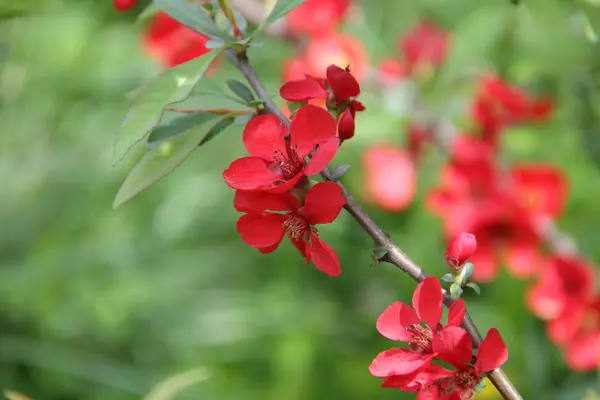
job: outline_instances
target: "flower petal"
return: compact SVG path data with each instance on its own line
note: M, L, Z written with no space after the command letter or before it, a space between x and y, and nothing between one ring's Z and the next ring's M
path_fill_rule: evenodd
M327 274L327 275L336 277L340 274L341 270L340 262L336 253L328 244L322 241L315 235L311 234L310 258L317 269Z
M259 249L267 248L275 245L281 242L284 234L284 230L282 225L285 220L285 216L280 214L267 213L257 214L255 213L242 215L237 222L237 230L245 243L252 247Z
M271 246L260 248L257 249L263 254L268 254L276 250L281 242L279 242Z
M369 367L370 373L376 377L384 378L396 375L408 375L431 363L436 354L432 353L414 352L408 349L398 348L393 348L378 354Z
M273 158L273 153L277 150L286 148L284 137L288 131L274 114L263 114L252 118L247 124L243 132L242 139L247 151L252 155L269 161Z
M319 145L316 151L306 166L304 172L305 176L311 176L316 174L322 171L335 156L339 148L340 143L339 139L334 137L327 141Z
M455 326L451 326L442 330L439 335L434 336L432 343L433 351L437 353L437 357L442 361L450 364L459 369L463 368L465 364L470 362L472 357L472 340L464 329Z
M350 97L354 97L360 95L360 88L359 84L352 74L344 69L332 64L333 65L328 66L326 73L327 81L334 95L337 102L342 102Z
M433 332L437 331L438 324L440 323L442 312L442 304L443 298L441 285L435 277L431 276L419 283L413 295L413 306L420 320L428 325Z
M346 202L346 198L343 194L341 187L337 183L328 181L318 183L309 190L304 199L304 206L300 212L309 222L311 225L331 223L336 219Z
M295 211L301 206L299 200L289 193L284 193L278 194L261 191L247 190L237 190L234 197L234 208L240 212L251 212L260 213L267 210L274 211Z
M579 372L586 372L596 370L600 361L600 332L591 332L568 343L568 344L564 350L564 355L567 365L573 370Z
M491 371L499 367L507 361L508 357L508 350L506 345L498 332L495 328L491 328L488 332L485 338L481 343L478 350L475 366L477 375L481 375L486 372Z
M355 132L355 124L353 112L351 108L347 108L342 114L342 115L338 117L338 136L341 140L345 140L349 139L353 137Z
M448 318L447 326L459 326L462 322L464 315L466 311L463 299L458 299L449 307L448 314Z
M223 173L223 177L227 185L235 189L246 190L256 190L265 186L269 186L279 179L279 175L269 170L267 163L262 158L249 156L237 159L233 161L230 165Z
M394 302L381 314L377 320L376 327L379 333L390 340L406 342L410 341L412 335L406 328L408 325L419 324L419 320L414 310L409 305L399 302Z
M474 254L470 258L471 262L475 265L472 280L476 282L486 283L492 281L496 276L498 272L498 266L495 259L493 247L485 245L480 245Z
M310 262L310 248L308 242L307 242L302 238L296 239L290 238L291 243L296 247L301 254L305 260L307 264Z
M321 85L316 79L307 77L306 79L288 81L280 88L280 94L283 99L294 102L304 102L315 98L327 96L327 93Z
M535 275L540 269L543 264L543 259L538 247L536 238L524 238L517 238L509 243L506 255L507 267L512 274L518 278L526 278Z
M313 151L317 144L325 142L336 136L336 120L325 110L317 106L308 104L299 108L291 122L291 145L295 148L297 153L300 158L304 158Z

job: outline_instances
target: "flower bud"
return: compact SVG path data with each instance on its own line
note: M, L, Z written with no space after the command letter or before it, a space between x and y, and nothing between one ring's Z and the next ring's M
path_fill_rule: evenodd
M457 273L460 272L465 261L475 253L477 246L477 242L474 235L466 232L463 232L452 239L447 248L445 256L445 261L453 273Z

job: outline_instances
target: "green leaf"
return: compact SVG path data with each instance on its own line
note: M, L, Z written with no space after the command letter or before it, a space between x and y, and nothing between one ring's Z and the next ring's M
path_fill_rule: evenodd
M234 123L235 117L229 116L220 120L207 132L198 145L201 146L205 144L214 138L224 130L228 127Z
M195 126L203 124L217 117L217 115L208 113L196 114L187 115L175 118L168 123L158 127L149 135L148 140L149 145L156 145L156 142L166 139L181 133Z
M486 389L487 384L485 379L481 379L481 381L475 387L475 392L479 393L484 391L485 387Z
M239 125L245 125L253 116L253 114L249 113L249 114L237 116L234 120L235 123Z
M113 150L113 164L119 162L131 149L135 145L144 139L161 122L166 106L183 101L188 98L194 88L200 81L210 64L219 53L217 50L177 66L166 71L140 89L136 94L124 119L121 124Z
M473 275L474 269L474 264L473 264L469 262L463 266L463 273L462 271L463 279L463 283L468 281L471 277Z
M34 12L46 11L55 7L62 5L58 0L0 0L0 20L19 17Z
M137 18L137 22L141 22L141 23L145 22L150 19L156 15L161 11L159 7L154 3L149 3L139 15Z
M373 257L377 260L379 261L380 260L387 255L388 251L388 250L386 247L382 246L376 246L372 251Z
M209 40L205 43L205 47L208 49L217 49L222 47L226 44L223 40L219 39L215 39L217 40Z
M456 300L460 298L463 292L463 290L460 286L455 283L453 283L450 287L450 293L452 300Z
M172 18L189 27L201 33L218 37L222 36L222 33L207 12L203 9L200 1L190 0L154 0L155 4Z
M272 10L268 17L261 23L253 33L252 36L261 31L277 20L281 18L294 9L303 4L307 0L278 0Z
M202 142L206 140L207 130L205 125L192 125L189 130L164 140L160 142L145 154L130 172L125 181L119 190L113 203L113 209L124 203L172 172L186 160L190 155Z
M236 95L247 103L252 102L256 99L255 98L252 92L245 84L238 80L234 79L229 79L226 83L229 89Z
M447 283L451 283L453 282L453 278L452 274L448 273L444 275L443 276L441 279L442 281Z
M466 284L466 286L474 290L477 295L481 295L481 291L480 286L473 282L470 282Z

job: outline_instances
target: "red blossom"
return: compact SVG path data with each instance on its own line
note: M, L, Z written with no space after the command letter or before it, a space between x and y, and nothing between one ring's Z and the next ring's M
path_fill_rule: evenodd
M305 33L312 36L328 35L334 33L337 25L346 15L350 5L350 0L308 0L301 5L290 12L287 18L288 29L293 33L300 34Z
M480 127L484 138L495 144L499 133L509 124L543 121L547 119L553 110L554 106L552 100L548 98L534 99L517 87L513 86L496 76L487 76L481 83L480 91L473 104L471 112L474 120Z
M408 73L407 66L403 63L394 59L389 59L389 58L381 61L378 66L377 70L378 74L378 80L381 85L386 85L392 82L398 81L403 79L407 77Z
M546 164L520 164L511 166L510 173L510 178L513 192L523 207L528 210L532 217L553 218L559 217L563 210L567 197L568 188L566 180L563 172L557 168Z
M305 60L306 73L315 76L320 76L327 67L332 64L342 66L351 66L353 74L359 81L365 77L369 67L367 51L364 48L362 42L357 38L348 34L338 33L325 36L312 38L305 50L302 58Z
M432 347L433 338L448 327L457 326L461 323L465 312L463 300L458 300L449 308L447 327L442 327L441 323L443 300L441 285L435 277L428 277L417 286L413 296L413 308L406 304L399 302L392 303L380 316L377 321L377 330L385 337L391 340L408 343L409 348L393 348L379 354L374 360L369 368L371 375L382 378L387 378L395 376L404 376L412 374L427 366L437 356Z
M547 320L559 318L586 303L592 298L596 287L594 270L587 261L571 257L555 255L548 260L547 266L536 283L530 288L527 294L527 305L534 315Z
M474 235L466 232L462 232L451 240L446 250L445 259L448 266L454 271L459 271L461 267L475 252L477 248L477 241Z
M166 13L162 12L154 17L144 35L144 43L146 48L151 55L157 58L167 67L172 67L191 60L209 52L205 45L208 39L204 36L189 28L170 17Z
M448 34L431 21L421 21L407 32L403 37L399 45L401 51L407 59L409 69L414 71L419 65L425 65L440 66L445 57L448 47Z
M388 146L378 145L369 148L365 150L362 156L362 162L365 169L366 187L366 197L369 202L386 210L396 212L404 209L411 204L414 198L416 190L417 178L415 167L413 162L409 155L402 149Z
M292 80L285 83L280 90L280 94L284 99L294 102L305 102L317 99L326 99L326 107L339 114L337 126L338 137L342 140L350 139L354 134L355 128L355 112L365 110L364 106L354 99L360 94L360 87L358 82L350 72L348 66L344 69L332 64L327 67L325 79L318 78L308 75L302 79Z
M305 258L307 263L311 261L321 271L331 276L338 276L341 270L338 257L334 250L326 243L321 240L315 225L332 223L338 215L347 201L339 185L333 182L321 182L312 187L305 196L303 204L295 197L289 193L274 193L254 191L237 190L234 200L234 206L237 211L244 212L237 224L237 230L245 243L257 249L262 253L270 253L276 250L285 234Z
M223 174L224 179L229 186L235 189L246 190L264 190L276 192L285 192L291 189L305 176L311 176L320 172L334 157L339 145L339 141L335 136L336 127L334 118L324 109L311 105L306 105L299 109L292 120L289 137L287 128L282 125L278 118L270 114L260 115L250 120L244 130L242 139L250 155L233 161ZM304 159L315 150L318 144L318 149L307 164Z
M573 307L562 317L548 323L548 331L551 339L562 344L563 352L567 365L575 371L584 372L591 371L597 369L600 364L600 297L597 297L586 304Z
M137 5L137 0L113 0L113 6L117 11L122 12L127 11L133 8Z

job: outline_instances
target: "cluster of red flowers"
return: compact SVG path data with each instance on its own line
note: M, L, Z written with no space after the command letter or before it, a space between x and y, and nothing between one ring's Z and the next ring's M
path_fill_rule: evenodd
M390 340L407 343L409 348L394 348L381 352L374 360L369 368L372 375L385 379L381 386L408 392L418 392L417 399L454 400L470 399L482 385L482 379L485 374L500 367L508 358L508 350L500 335L496 329L490 329L475 355L473 353L473 343L466 331L460 327L465 313L465 308L462 299L455 301L449 309L446 324L442 325L443 295L441 285L435 277L429 277L422 281L415 290L412 301L413 307L400 302L393 303L381 314L377 321L377 329L382 335ZM433 363L434 359L451 365L452 369Z
M299 107L292 117L289 129L275 116L269 114L259 115L250 120L244 130L242 138L249 155L233 161L222 175L229 186L237 190L234 202L235 209L244 213L237 223L237 230L246 243L264 253L270 253L278 247L285 234L305 259L330 276L337 276L341 270L338 256L328 244L321 240L315 225L332 223L347 201L340 186L333 182L312 183L308 178L321 172L335 156L341 141L351 136L343 136L347 131L346 114L351 116L353 126L354 112L364 109L355 98L360 92L359 84L349 71L331 64L327 69L326 79L319 79L308 76L304 79L285 83L281 89L281 96ZM327 109L305 102L323 96L331 113Z

